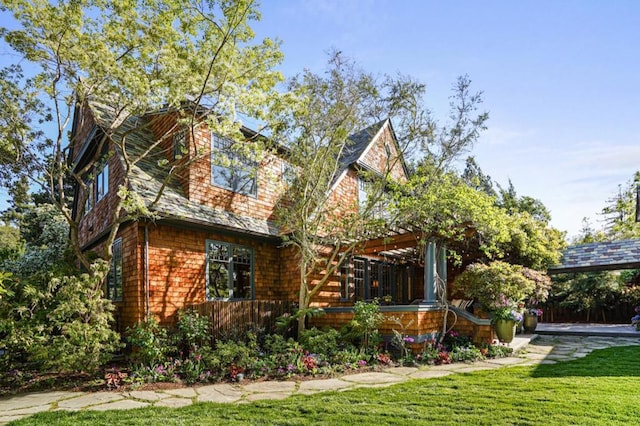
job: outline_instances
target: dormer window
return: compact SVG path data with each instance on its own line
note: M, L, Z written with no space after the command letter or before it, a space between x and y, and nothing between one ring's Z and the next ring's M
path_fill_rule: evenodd
M216 186L238 193L255 197L257 194L257 164L232 150L232 141L212 133L212 170L211 183Z

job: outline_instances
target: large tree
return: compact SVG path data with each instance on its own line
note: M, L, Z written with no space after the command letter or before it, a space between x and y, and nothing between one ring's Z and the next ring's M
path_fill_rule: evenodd
M299 319L299 330L304 329L304 314L314 296L320 292L339 268L363 241L388 235L388 231L397 225L399 211L391 206L391 189L399 183L390 178L392 169L410 153L421 152L421 160L441 169L447 168L451 161L467 150L475 140L487 117L485 113L471 117L481 99L478 94L469 93L470 80L462 76L454 87L450 120L440 125L425 106L425 85L410 77L402 75L376 77L359 69L354 62L346 58L339 52L331 52L328 69L321 75L306 71L290 81L290 92L297 94L298 104L292 113L284 118L281 137L286 140L290 151L290 160L295 172L293 181L278 210L280 224L285 232L285 245L295 247L300 271L299 303L302 314ZM352 205L336 204L332 190L338 176L343 170L345 153L349 151L354 143L348 136L391 117L399 155L392 157L385 169L377 172L359 170L360 178L367 183L367 200L354 201Z
M9 125L0 127L2 144L0 148L3 183L10 185L23 172L45 186L50 198L69 223L72 249L85 267L90 268L90 261L79 247L78 226L86 200L75 200L79 210L74 216L66 187L69 182L85 190L90 165L74 169L69 168L68 145L75 143L66 139L75 105L91 105L97 100L112 109L113 119L106 125L94 161L102 154L102 146L116 147L123 163L124 177L111 217L112 227L105 243L104 259L108 260L120 224L149 213L153 205L141 205L139 197L128 191L132 169L176 129L170 129L153 145L142 151L133 151L127 143L129 135L139 130L129 119L160 110L173 111L181 117L178 125L196 126L204 122L222 136L238 136L243 113L268 123L268 112L282 104L275 86L282 78L274 68L282 59L277 42L267 39L255 44L250 22L260 18L255 2L250 0L210 0L199 2L178 0L124 1L37 1L3 0L2 7L13 15L17 23L14 29L1 28L0 35L36 71L26 80L14 66L1 75L11 95L5 98L0 118ZM40 125L48 119L52 120L53 129L45 133ZM167 174L179 174L180 168L167 168ZM138 121L145 126L154 124L152 119Z

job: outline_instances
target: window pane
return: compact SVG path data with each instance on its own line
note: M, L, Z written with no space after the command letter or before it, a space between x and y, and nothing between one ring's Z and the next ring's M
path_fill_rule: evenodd
M211 156L212 170L211 182L215 185L238 193L256 196L257 192L257 164L237 154L232 151L232 141L225 139L213 134L212 137L212 152Z
M346 300L350 299L351 295L351 290L350 286L352 279L350 276L351 269L350 264L350 259L348 259L341 265L340 272L340 297L342 300Z
M109 171L108 164L105 164L99 172L96 177L96 202L101 200L108 192Z
M107 298L114 301L121 301L123 297L123 266L122 243L122 239L118 239L113 243L112 250L112 258L111 267L107 279Z
M209 243L208 252L208 256L210 260L214 260L228 262L230 257L229 254L229 248L227 244L221 243Z
M365 300L365 277L366 259L353 258L353 278L355 297L356 300Z
M220 242L208 242L207 249L208 268L207 285L206 291L208 299L227 298L243 298L248 299L252 298L253 270L253 250L247 247L237 246L231 244Z
M242 264L236 265L234 263L234 268L233 293L232 297L235 298L247 299L251 298L251 266Z
M229 268L227 264L215 261L210 261L209 266L209 270L207 294L209 299L226 298L230 298L229 279Z

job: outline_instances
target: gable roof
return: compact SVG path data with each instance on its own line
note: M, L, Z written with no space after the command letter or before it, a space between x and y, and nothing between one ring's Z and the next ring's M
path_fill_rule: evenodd
M596 271L628 269L640 268L640 239L630 240L590 243L572 246L567 248L563 253L562 263L551 267L548 271L551 274Z
M279 235L279 230L271 221L261 220L193 202L187 197L177 179L173 176L166 184L161 197L151 210L159 215L161 220L189 223L196 225L218 227L234 231L268 237L275 237ZM138 196L147 206L155 200L167 176L169 166L162 167L159 162L166 159L160 146L156 146L151 152L132 166L130 177L130 190ZM147 117L128 117L115 131L114 136L126 134L129 157L133 158L140 155L157 140L149 128L149 121ZM111 107L93 101L91 106L97 125L104 131L109 127L115 118L116 113ZM122 153L116 150L117 155L122 159Z
M336 174L332 187L333 190L338 183L346 174L349 168L353 166L357 166L366 169L370 169L370 166L366 164L363 160L369 150L381 134L384 128L388 126L391 133L393 142L400 157L400 163L406 175L408 175L408 170L400 149L398 145L394 130L390 119L387 118L347 137L352 142L346 146L339 160L339 168Z

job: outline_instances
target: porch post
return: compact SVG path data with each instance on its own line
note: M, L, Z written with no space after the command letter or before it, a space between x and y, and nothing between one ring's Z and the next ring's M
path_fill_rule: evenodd
M447 273L446 246L441 246L438 250L438 266L437 270L438 272L438 276L441 281L442 287L442 294L440 294L440 300L447 300Z
M437 266L436 257L436 246L435 242L428 242L425 253L424 280L424 298L423 302L429 304L434 304L437 302L436 275Z

